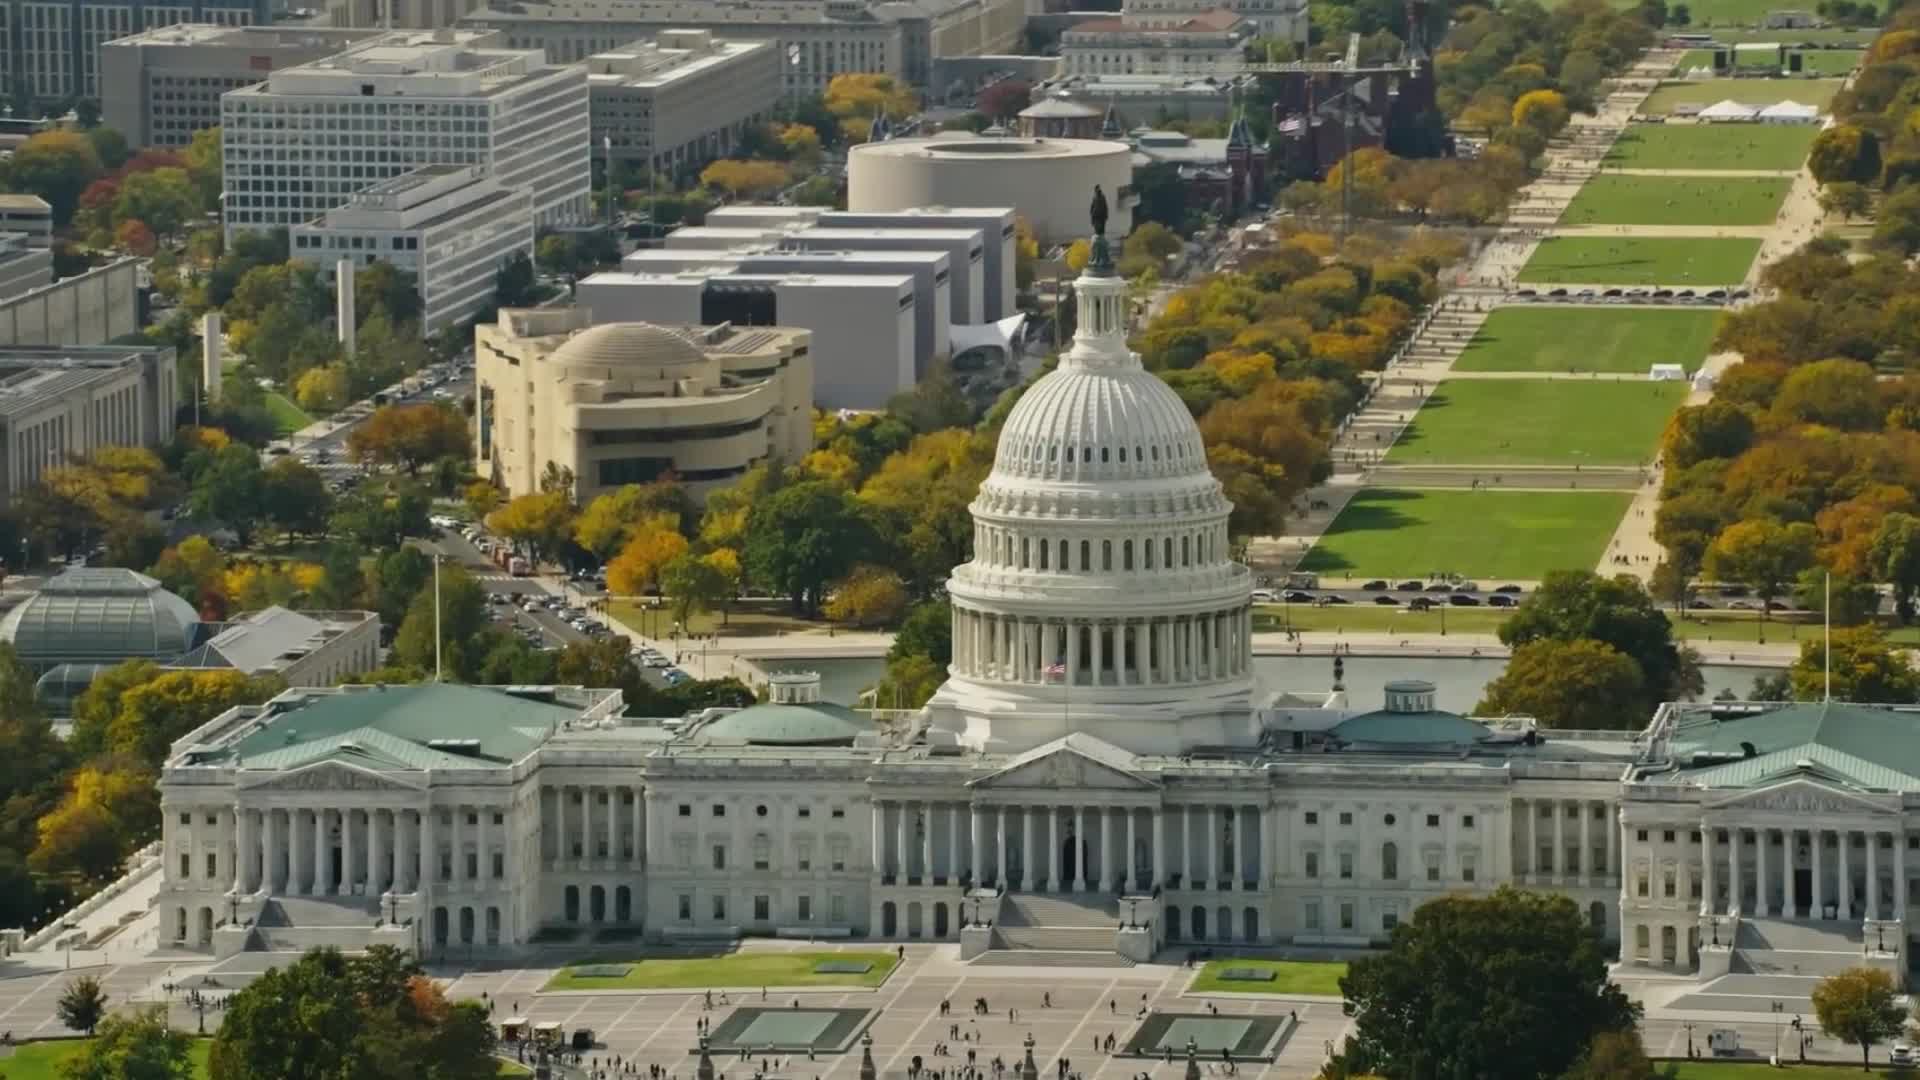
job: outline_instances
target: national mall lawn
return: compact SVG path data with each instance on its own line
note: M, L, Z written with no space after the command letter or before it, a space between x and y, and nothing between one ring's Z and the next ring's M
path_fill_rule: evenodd
M1819 127L1811 125L1672 123L1630 125L1618 136L1602 162L1607 167L1656 170L1797 170L1804 162Z
M1643 114L1656 115L1671 113L1677 105L1690 104L1705 107L1723 100L1732 100L1738 103L1763 106L1790 100L1825 110L1843 83L1842 79L1729 79L1665 83L1652 93L1640 109Z
M1387 465L1466 466L1497 473L1500 466L1634 466L1652 459L1660 433L1688 390L1683 381L1648 381L1644 377L1612 380L1552 379L1449 379L1433 391L1385 457ZM1503 481L1516 486L1524 482L1515 477Z
M1773 222L1791 183L1791 177L1704 177L1646 176L1603 173L1589 178L1558 220L1562 226L1606 225L1693 226L1761 226Z
M1338 961L1318 962L1229 958L1208 961L1188 988L1191 993L1292 994L1341 996L1338 980L1346 974L1348 965ZM1273 972L1273 978L1265 981L1226 979L1224 973L1238 969L1254 969Z
M1732 287L1744 280L1759 250L1759 239L1740 237L1552 236L1542 240L1516 279L1523 285L1550 285Z
M896 963L895 953L847 951L757 952L706 956L635 959L600 958L560 970L544 987L543 991L572 990L693 989L757 990L763 988L828 987L832 986L873 987L881 985ZM866 972L817 972L818 965L834 961L870 963ZM600 977L580 974L579 967L626 968L623 975Z
M1691 372L1705 359L1720 313L1711 310L1581 305L1545 306L1499 307L1482 323L1451 368L1460 372L1536 372L1549 374L1575 372L1645 374L1653 363L1680 363Z
M1358 492L1302 561L1301 570L1352 578L1409 578L1435 571L1468 575L1488 584L1493 579L1538 580L1551 570L1595 567L1632 497L1629 492L1424 490L1371 488Z

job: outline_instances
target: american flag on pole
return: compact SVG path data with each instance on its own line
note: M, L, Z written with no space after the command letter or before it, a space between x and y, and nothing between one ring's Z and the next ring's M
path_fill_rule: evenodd
M1066 673L1066 669L1064 663L1056 663L1045 668L1043 673L1045 677L1049 679L1058 678L1064 679Z

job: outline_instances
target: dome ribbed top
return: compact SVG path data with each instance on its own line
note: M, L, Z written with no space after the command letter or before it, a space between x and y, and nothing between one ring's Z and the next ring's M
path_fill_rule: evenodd
M635 322L597 325L578 332L552 352L552 362L562 366L577 368L660 367L700 363L705 359L702 349L680 332L649 323Z
M1204 447L1198 428L1179 396L1156 375L1136 366L1114 369L1066 363L1033 385L1016 404L1001 432L993 473L1006 477L1063 482L1099 482L1208 476Z

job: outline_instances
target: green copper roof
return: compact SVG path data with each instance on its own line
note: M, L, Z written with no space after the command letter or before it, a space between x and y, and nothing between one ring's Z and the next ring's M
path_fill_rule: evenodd
M1335 726L1330 732L1334 737L1352 744L1399 745L1471 745L1488 735L1488 729L1483 725L1460 715L1443 711L1403 711L1379 710L1354 716Z
M408 769L506 767L539 745L561 722L578 718L579 709L529 699L492 688L430 684L289 697L265 726L240 740L229 751L237 764L248 769L294 769L328 759L377 768Z
M755 705L721 717L705 725L698 734L709 737L742 740L749 743L771 745L848 745L857 735L876 730L868 719L842 706L821 702L811 703L768 703Z
M1686 781L1713 787L1752 787L1789 775L1811 771L1863 789L1897 791L1920 790L1920 713L1836 702L1795 704L1759 714L1733 717L1690 716L1680 720L1673 735L1672 754L1685 770Z

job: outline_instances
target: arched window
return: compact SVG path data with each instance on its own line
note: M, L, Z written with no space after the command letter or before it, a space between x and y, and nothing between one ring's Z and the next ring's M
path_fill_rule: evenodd
M1049 569L1050 553L1050 544L1043 539L1038 544L1038 569L1043 570Z
M1397 846L1390 841L1383 844L1381 851L1381 876L1383 880L1397 880L1398 863Z
M1174 564L1173 555L1173 541L1171 537L1167 537L1164 541L1163 560L1163 567L1172 568Z
M1148 570L1154 569L1154 545L1150 539L1143 541L1142 547L1143 569Z
M1106 571L1112 571L1112 544L1110 540L1102 540L1103 552L1102 569Z
M1080 570L1085 571L1091 570L1090 546L1090 542L1086 540L1082 540L1080 546Z
M1030 560L1030 541L1026 538L1022 538L1020 542L1020 551L1019 566L1022 570L1029 568Z
M1133 559L1133 544L1131 540L1127 540L1123 542L1123 570L1130 571L1134 570Z
M1191 555L1191 537L1187 535L1183 535L1181 539L1181 566L1192 566Z
M1063 539L1058 542L1057 563L1060 571L1066 571L1071 569L1069 542Z

